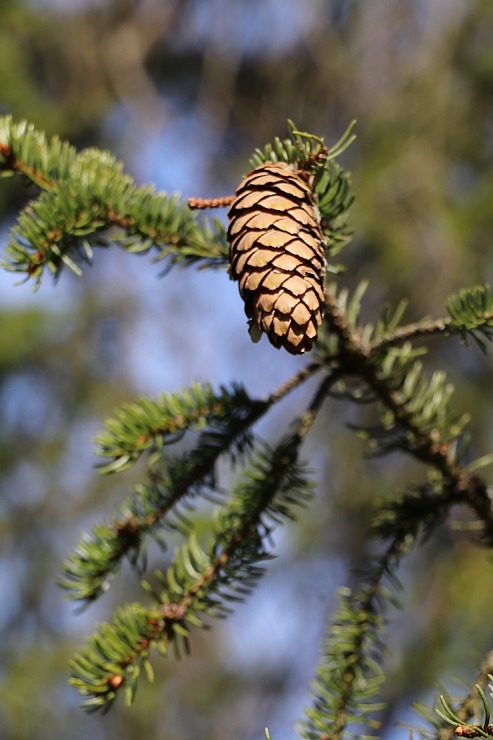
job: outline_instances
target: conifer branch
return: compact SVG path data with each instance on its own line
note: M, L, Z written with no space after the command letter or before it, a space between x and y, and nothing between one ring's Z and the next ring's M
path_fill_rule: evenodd
M425 539L444 520L452 506L456 504L456 498L446 493L437 496L436 492L428 482L420 486L416 486L398 495L391 500L377 505L371 524L371 533L383 541L398 536L403 540L408 537L410 541L415 541L420 535Z
M135 402L125 404L106 422L104 431L98 435L95 441L98 448L97 453L112 460L100 467L102 473L122 472L135 463L145 451L149 454L151 463L157 462L165 447L175 443L188 431L197 431L209 425L211 431L216 427L224 434L222 427L227 425L227 432L233 440L237 435L235 425L240 429L247 428L267 410L270 402L251 399L241 386L233 384L231 391L223 386L217 394L210 384L195 383L188 389L184 389L179 393L164 393L158 399L142 398Z
M136 486L133 495L120 506L120 516L111 522L96 524L89 535L83 537L72 554L66 559L59 585L66 589L70 598L89 602L95 600L109 588L111 579L118 572L123 558L127 556L136 564L145 537L164 527L188 532L188 518L178 506L186 502L188 508L197 496L206 497L212 492L219 494L215 485L215 466L220 456L227 453L232 461L249 449L253 441L251 428L269 408L319 369L319 363L313 363L298 372L264 401L250 399L241 386L233 386L232 391L223 388L216 394L209 384L196 384L180 393L164 394L157 400L143 398L132 404L125 404L107 421L105 431L96 438L101 454L112 458L111 462L101 468L102 472L121 472L137 461L144 451L148 451L152 464L157 463L165 445L173 444L188 431L200 431L198 442L191 451L166 460L164 464L149 471L146 482ZM308 430L325 396L325 391L320 390L299 424L297 434L300 440ZM320 388L327 387L327 379Z
M143 253L153 249L158 259L170 258L172 264L191 264L199 262L205 267L225 267L228 250L223 226L217 221L198 221L195 214L175 196L158 193L149 187L137 187L131 177L123 172L123 166L108 152L89 149L77 154L72 147L56 138L49 140L28 123L14 124L9 117L0 118L0 175L21 175L27 178L43 192L20 213L17 225L11 230L3 266L8 270L22 272L39 282L46 267L57 276L64 265L80 274L80 264L91 261L93 247L117 243L130 252Z
M146 483L136 486L134 493L120 508L121 516L112 522L95 525L90 536L84 537L64 564L64 576L58 583L68 591L70 598L92 601L108 589L110 578L118 571L123 557L129 555L136 562L144 537L163 526L174 529L183 529L187 520L177 506L186 500L188 505L198 495L207 496L208 491L215 491L215 467L220 456L227 453L232 460L246 451L252 444L251 426L264 414L268 407L266 402L250 400L241 387L234 387L232 394L223 388L220 394L214 394L211 387L195 384L191 390L180 394L164 394L157 402L143 398L139 403L125 406L106 424L106 430L97 440L105 454L113 456L114 462L102 469L106 472L122 471L137 459L145 448L152 447L154 463L162 452L163 445L175 442L187 429L204 427L191 451L167 460L158 468L151 469Z
M377 331L377 336L370 344L370 348L373 352L379 349L392 347L413 340L442 334L448 336L458 333L465 342L470 338L474 339L483 351L485 347L482 337L490 340L493 335L493 290L487 285L461 290L459 294L450 297L447 303L449 317L433 319L424 319L418 322L391 328L388 332Z
M327 321L331 332L337 337L341 363L347 375L361 378L381 404L382 429L368 432L369 437L375 431L377 444L381 445L382 451L400 449L412 455L437 471L441 477L441 490L447 493L455 503L465 503L474 511L483 523L483 538L485 542L493 542L493 510L486 483L474 472L460 464L460 450L457 439L468 419L448 412L447 404L453 389L445 383L445 375L436 373L429 382L422 376L420 364L415 362L413 350L409 348L400 355L389 351L383 354L362 338L362 333L357 325L358 305L353 305L347 310L342 309L335 295L329 294L327 301ZM331 347L330 343L322 344L322 353ZM484 310L478 320L485 322Z
M267 399L267 403L272 406L310 377L323 368L323 364L320 360L316 360L308 365L307 365L291 377L270 395Z
M290 435L273 450L259 450L237 483L230 503L218 513L212 542L203 550L192 534L177 552L174 561L165 573L158 574L159 588L147 586L156 604L149 610L135 604L118 610L112 623L104 625L72 662L73 675L71 682L85 698L83 704L88 710L102 708L112 702L121 688L126 687L132 698L141 665L147 664L149 648L156 644L165 654L171 643L179 653L183 646L187 650L190 627L205 627L204 617L223 616L229 611L226 602L242 600L262 573L259 563L270 557L264 545L274 522L281 522L293 517L293 507L305 503L312 493L313 484L307 479L305 470L297 461L299 440Z
M158 572L158 587L146 586L156 605L146 612L138 604L118 611L112 624L103 626L99 634L93 637L86 648L74 658L72 683L85 698L84 706L89 709L100 708L113 701L121 687L125 686L132 698L141 665L148 666L148 650L155 643L165 653L170 643L180 652L180 645L188 649L189 627L205 627L204 617L224 616L230 611L225 602L242 600L262 573L259 563L271 557L266 546L273 525L294 518L294 508L307 503L312 494L313 484L307 476L305 467L298 462L298 452L304 437L311 426L336 376L323 379L306 412L298 420L292 433L286 436L273 451L268 448L257 449L236 484L230 501L219 510L211 543L204 549L200 547L192 530L187 540L177 551L173 562L165 573ZM66 566L66 587L74 589L76 596L89 599L97 595L96 590L88 591L87 567L78 552L79 562L73 561ZM305 379L310 373L297 373L291 384L285 384L271 399L276 400ZM94 582L99 589L108 573L91 573ZM111 539L105 530L100 544L107 548ZM176 481L167 488L170 496L177 494ZM196 454L197 464L204 460L204 450Z
M483 351L485 347L483 338L491 340L493 336L493 291L489 285L484 285L462 290L456 295L451 297L447 303L447 308L451 318L451 327L460 332L465 342L470 336Z
M127 251L142 254L153 250L158 260L169 258L171 265L190 265L198 263L205 267L226 267L229 251L224 227L219 220L198 220L195 213L175 196L155 192L153 188L136 186L132 178L123 172L123 166L108 152L90 149L77 154L71 146L55 137L50 139L26 122L15 124L9 116L0 119L0 176L22 175L42 191L20 214L16 226L11 229L2 266L7 270L24 273L38 285L46 268L57 277L64 266L80 275L82 264L91 262L94 248L118 244ZM320 139L298 132L291 123L290 138L258 151L253 160L261 162L270 154L272 160L313 166L315 191L328 246L333 254L347 243L350 233L346 223L348 209L353 199L349 176L334 161L334 156L342 151L352 140L350 128L334 151L322 147ZM218 199L216 205L223 205L230 201Z
M438 318L436 319L425 319L418 322L398 327L394 330L372 341L370 347L373 352L379 349L386 349L403 344L412 340L423 338L427 338L441 334L449 336L453 332L450 318Z
M48 140L43 132L38 132L33 125L25 121L15 124L10 116L0 117L0 175L6 177L19 173L29 179L32 183L45 190L49 190L56 181L66 179L76 160L76 150L72 146L55 136Z
M398 321L400 310L376 327L359 327L360 302L366 286L362 284L350 301L347 292L338 297L330 290L325 311L330 335L322 338L319 348L320 358L326 357L334 372L339 368L348 397L377 401L380 406L381 426L367 431L368 439L375 440L382 453L391 449L401 449L429 465L436 472L433 481L379 508L372 529L374 536L391 540L387 551L357 595L345 591L328 638L314 691L316 705L307 711L308 720L302 728L303 740L337 740L343 737L361 737L351 732L354 723L364 723L370 730L379 727L370 715L383 706L372 702L383 680L378 656L379 638L384 625L382 613L392 593L380 588L383 575L391 578L400 558L420 534L429 534L446 515L451 507L459 502L468 504L482 520L484 541L492 543L493 517L487 486L472 470L461 465L461 454L455 440L465 422L447 410L451 389L446 387L444 375L436 374L429 383L424 377L414 349L407 343L397 353L393 345L403 338L405 331L409 337L421 334L422 326L406 327L399 337ZM475 299L475 327L489 321L484 301ZM444 330L444 325L435 323L429 328L434 332ZM458 332L460 318L456 316L454 330ZM356 387L347 385L351 377L357 381ZM367 387L366 393L357 382Z
M395 573L400 560L420 534L428 535L457 503L467 504L481 520L483 542L493 545L493 512L489 490L473 466L464 466L462 436L468 419L449 410L452 388L442 372L426 378L413 340L441 334L475 340L482 349L493 336L493 291L486 285L462 291L447 302L448 317L401 325L404 303L373 326L359 324L360 304L367 284L360 284L353 295L329 286L326 305L326 327L319 339L316 358L264 400L251 399L239 385L216 392L207 384L122 406L97 439L100 455L110 460L101 466L102 473L123 472L146 454L152 466L112 522L97 525L67 560L61 584L73 598L92 601L105 591L126 555L136 564L146 538L165 527L179 531L184 539L166 570L157 572L155 584L143 583L152 605L130 604L116 611L111 623L102 626L73 661L72 683L80 691L87 709L107 708L122 689L131 701L142 669L151 677L150 648L188 650L191 628L204 628L210 618L228 615L231 602L242 600L256 584L270 555L269 536L274 526L295 517L297 508L311 500L313 486L298 453L325 400L331 396L378 404L379 422L372 428L358 428L377 455L400 449L431 469L429 481L378 507L370 533L386 541L386 550L373 561L358 591L342 590L339 610L328 634L314 692L316 705L307 711L304 740L342 740L359 724L378 729L376 695L383 681L381 658L385 610L394 599ZM91 261L93 248L118 244L131 253L150 253L176 264L225 267L229 250L222 223L200 219L189 209L227 206L235 196L217 199L191 199L188 204L148 187L138 187L112 154L90 149L79 153L57 138L49 139L26 123L14 124L10 118L0 118L0 176L22 176L40 192L23 211L10 234L4 267L40 281L46 268L57 276L64 266L80 273L80 264ZM327 253L333 256L350 238L346 214L353 199L350 178L333 160L352 141L351 126L335 147L328 150L321 138L300 131L290 121L289 136L255 152L250 163L254 168L267 161L289 163L310 183L316 203ZM307 409L296 420L291 432L274 448L257 443L251 428L275 403L321 369L325 373ZM481 725L473 725L471 696L455 711L443 700L444 715L456 736L489 736L489 713ZM215 501L219 508L206 543L199 542L188 513L198 497ZM245 464L228 499L216 482L217 462L222 455ZM191 432L197 437L190 451L165 457L164 450ZM486 711L483 682L479 690Z
M298 426L296 434L300 440L307 434L314 422L323 404L327 399L333 386L337 383L341 375L340 371L335 369L325 377L319 386L310 404L305 412L298 421Z
M353 734L353 726L362 724L371 730L379 729L379 722L373 717L384 705L373 700L385 679L381 666L382 638L385 625L383 614L386 604L395 601L391 591L386 585L386 580L395 588L394 572L403 553L409 549L409 544L399 533L370 569L360 590L356 593L347 588L340 590L340 603L325 643L313 690L315 702L313 707L306 710L307 720L300 726L300 735L306 740L340 740L344 737L361 738L361 733Z

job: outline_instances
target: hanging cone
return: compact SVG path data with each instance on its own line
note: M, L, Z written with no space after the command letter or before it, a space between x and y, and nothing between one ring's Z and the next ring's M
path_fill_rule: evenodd
M292 354L300 354L311 349L321 324L324 299L323 287L325 242L313 193L308 182L294 167L285 163L265 163L248 174L238 188L229 212L228 240L230 245L230 278L239 281L239 290L245 304L245 312L249 319L251 337L256 342L264 331L275 348L283 347Z

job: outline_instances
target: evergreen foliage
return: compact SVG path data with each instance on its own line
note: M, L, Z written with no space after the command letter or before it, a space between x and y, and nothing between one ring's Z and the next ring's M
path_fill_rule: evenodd
M483 339L491 339L493 327L493 292L489 285L484 285L462 290L457 296L452 296L446 306L451 318L449 327L459 332L465 341L469 338L474 339L483 351L485 346Z
M165 572L157 571L157 586L143 585L155 602L146 610L139 604L130 605L118 611L110 625L104 625L72 662L73 677L71 682L85 698L84 706L89 709L105 707L115 699L119 688L125 684L128 698L132 700L141 666L147 666L149 649L156 645L166 655L170 643L178 655L184 649L188 652L191 627L202 628L207 625L203 618L224 616L230 611L227 603L241 601L250 591L263 571L259 565L270 556L266 543L274 521L278 523L287 518L293 518L292 507L305 503L311 494L312 486L303 467L297 461L298 438L290 437L273 450L258 449L234 489L230 501L217 515L210 542L202 549L193 530L175 553L173 561Z
M234 439L239 453L248 442L248 436L241 436L242 431L248 433L248 426L267 410L267 402L251 400L245 390L239 386L233 386L231 392L224 388L216 394L210 385L197 383L180 393L165 394L158 400L143 398L136 402L122 405L114 417L107 420L105 430L95 440L99 455L112 458L111 462L101 466L101 473L121 472L137 461L145 450L150 454L150 463L156 462L166 445L176 443L188 430L199 431L208 426L208 434L203 436L204 441L213 447L231 444ZM201 455L205 455L206 451L200 450ZM230 455L235 451L230 448Z
M182 506L190 507L190 500L200 495L206 497L212 492L217 492L215 468L220 455L227 454L233 462L252 445L251 425L268 409L268 403L250 400L242 388L234 387L230 394L224 388L220 394L214 394L211 387L196 385L181 394L168 394L157 401L142 398L138 403L124 405L117 413L116 417L107 421L106 430L96 440L102 454L114 459L100 469L106 473L121 472L129 467L147 447L151 449L151 459L154 464L163 452L164 445L177 442L192 424L196 431L202 427L196 445L189 451L164 460L160 467L154 466L147 475L147 480L136 486L133 495L121 505L119 518L109 524L94 525L91 537L84 537L74 554L67 560L61 585L69 590L72 598L90 600L97 598L109 585L109 577L116 572L123 557L128 554L136 563L145 536L164 524L174 529L188 530L188 521Z
M482 461L468 461L468 417L453 410L453 389L442 371L426 374L421 358L425 350L416 340L442 335L474 340L483 348L491 335L493 298L487 285L464 290L447 302L448 317L401 324L405 304L384 312L376 325L361 322L361 305L367 285L362 283L352 294L334 284L327 285L324 329L310 363L264 400L253 399L238 385L216 391L208 384L126 404L116 411L96 440L99 454L107 459L100 472L121 474L144 457L144 475L113 521L96 525L67 559L61 583L71 597L88 603L103 595L126 555L136 565L148 535L160 538L167 527L182 538L170 562L143 584L142 602L121 606L72 660L72 681L88 710L107 709L122 690L132 701L142 670L152 679L151 648L180 655L190 649L194 631L229 613L232 604L248 596L273 554L270 536L274 528L298 517L299 507L310 503L315 488L309 471L300 459L304 440L327 398L341 398L372 405L376 420L373 426L355 425L355 432L367 440L371 454L404 453L424 465L423 478L405 491L377 502L368 527L376 555L365 571L358 574L359 587L341 589L339 607L328 630L314 688L314 699L299 733L306 740L378 736L381 694L386 680L384 638L389 605L396 605L397 573L401 560L442 522L457 503L467 507L477 520L481 542L493 546L493 510L488 486L478 473ZM136 186L111 154L90 150L80 153L56 138L48 140L31 125L0 119L0 174L25 178L39 192L21 213L10 234L4 266L39 282L46 267L57 276L64 265L78 272L80 264L91 259L93 247L114 243L135 254L154 250L157 259L169 257L173 265L225 266L228 252L223 225L213 220L199 219L179 199ZM352 199L349 175L333 160L351 140L350 129L336 147L326 150L321 139L298 131L291 123L289 136L253 153L252 167L266 160L279 160L311 169L315 177L315 190L331 257L348 239L347 215ZM301 415L292 420L291 431L278 442L266 444L253 434L253 425L289 392L317 373L321 376L314 398ZM486 717L479 725L469 724L472 714L452 709L449 700L443 701L434 729L448 723L456 733L472 737L491 735L483 684L478 683ZM213 501L217 509L207 535L199 537L191 510L200 500ZM226 487L220 484L217 467L220 458L239 468L236 481ZM186 434L191 446L168 453Z
M173 263L187 264L199 262L208 267L225 266L227 257L227 248L224 231L219 222L199 223L194 213L175 196L158 193L151 187L137 187L130 176L124 173L122 166L110 153L92 149L86 150L77 155L74 149L56 137L49 140L26 122L15 125L8 116L0 119L0 174L5 177L20 173L41 190L39 196L28 204L19 216L17 225L11 230L4 265L8 270L24 273L38 284L46 267L57 277L64 265L80 275L80 264L91 261L94 247L103 247L115 242L131 253L145 253L154 248L157 260L169 257Z
M453 697L446 691L438 695L433 706L429 706L421 702L417 703L415 707L418 713L426 720L428 727L418 729L419 737L423 740L429 740L438 737L442 740L447 740L458 737L478 738L483 737L491 737L493 733L493 725L490 721L491 713L491 703L493 699L493 653L489 652L481 666L474 685L466 696Z

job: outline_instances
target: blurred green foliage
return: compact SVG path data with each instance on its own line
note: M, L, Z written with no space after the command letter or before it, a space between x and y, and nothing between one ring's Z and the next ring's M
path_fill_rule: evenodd
M344 255L348 273L340 281L354 287L363 276L370 280L366 311L371 319L385 303L409 298L408 318L443 314L447 297L462 287L492 280L492 208L493 6L489 0L443 2L338 0L300 4L212 1L205 10L200 0L141 1L119 0L50 10L49 4L3 0L0 27L0 112L28 119L48 133L69 137L76 146L101 146L114 150L142 180L156 177L144 146L147 139L186 132L174 146L174 160L161 163L171 188L191 156L186 196L233 191L253 149L284 132L287 118L334 141L351 118L358 118L358 141L346 155L357 198L352 213L355 239ZM317 609L333 609L334 580L320 573L343 572L366 561L364 533L370 504L375 496L392 496L416 475L415 464L397 459L362 461L363 444L341 426L355 416L344 404L331 407L317 422L311 452L321 478L320 500L288 542L281 542L283 556L274 567L267 594L286 594L294 625L290 648L273 660L232 664L227 653L247 638L236 620L224 639L216 628L214 640L199 637L189 662L156 664L157 678L130 711L118 706L107 718L83 717L66 682L66 660L83 633L91 631L101 613L74 617L53 585L62 560L82 530L127 493L93 474L90 441L115 403L133 398L138 384L128 356L145 372L151 335L135 346L135 314L151 310L130 283L137 264L127 260L114 267L103 260L81 284L70 277L53 291L47 289L33 308L19 307L21 285L13 302L10 277L2 276L0 324L0 631L0 727L6 740L61 737L134 738L150 735L175 740L229 737L260 738L267 723L273 739L286 737L305 700L301 687L313 673L325 615L313 616ZM491 576L490 557L471 544L459 521L414 555L404 574L403 610L389 639L390 650L404 633L406 650L396 652L387 691L389 721L409 718L407 706L453 672L472 677L490 640L488 600ZM491 359L457 344L437 341L425 362L445 368L460 389L455 401L460 412L472 412L473 456L488 452L492 445ZM169 364L178 370L199 365L200 329L188 298L180 304L170 287L170 300L157 304L160 312L181 315L191 341L185 348L176 341L172 321L162 325L170 339ZM2 241L17 209L31 194L8 180L0 187ZM236 367L234 355L245 351L230 337L205 366L208 376ZM316 625L305 642L306 615L292 603L305 601ZM280 355L261 355L269 380ZM266 608L258 600L249 615ZM117 586L106 607L119 598ZM163 556L151 551L150 563Z

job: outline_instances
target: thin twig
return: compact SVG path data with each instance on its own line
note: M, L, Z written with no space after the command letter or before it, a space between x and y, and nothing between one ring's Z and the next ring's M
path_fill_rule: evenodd
M32 165L29 165L14 156L10 147L6 144L0 142L0 156L4 157L5 161L0 163L0 171L8 171L17 172L25 176L38 186L46 190L51 189L56 182L47 178L40 170L36 170Z
M414 323L399 327L394 331L369 344L371 351L375 351L384 347L388 347L401 344L406 341L419 338L424 338L440 334L448 334L454 330L450 328L451 320L448 316L447 318L430 319Z
M310 377L323 368L322 360L317 360L308 365L290 378L271 394L266 398L266 403L270 406L276 403Z
M338 381L341 376L341 372L335 369L330 375L326 376L318 388L309 406L304 414L300 418L296 433L296 437L300 440L305 436L313 424L322 406L328 395L330 388Z
M225 196L214 198L189 198L187 202L190 209L211 209L225 207L229 206L234 200L236 196L234 195Z

